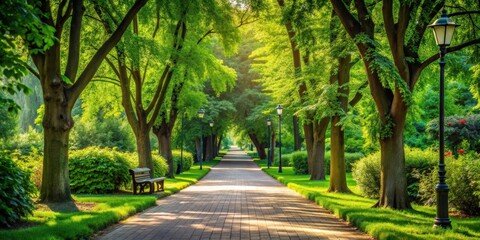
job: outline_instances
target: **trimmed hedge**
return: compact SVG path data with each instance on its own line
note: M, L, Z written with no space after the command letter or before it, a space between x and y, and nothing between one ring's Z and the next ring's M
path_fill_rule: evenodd
M183 171L188 171L191 167L192 166L194 161L193 156L193 154L189 152L183 151L183 155L182 168ZM180 150L174 150L172 151L173 159L175 164L174 168L174 172L177 172L177 168L179 165L182 158L181 159L181 154Z
M5 227L9 227L10 225L20 221L22 217L32 213L34 208L33 201L29 198L35 191L35 189L29 178L30 177L28 173L21 170L13 161L10 156L4 153L0 153L0 226Z
M110 193L119 190L120 186L127 184L130 179L128 171L131 166L124 155L111 149L105 148L89 147L81 150L71 151L69 159L70 179L70 186L73 193L92 193L96 194L101 193Z
M295 151L297 152L293 152L290 156L290 165L293 167L294 173L298 175L303 174L309 174L308 169L308 155L306 151Z

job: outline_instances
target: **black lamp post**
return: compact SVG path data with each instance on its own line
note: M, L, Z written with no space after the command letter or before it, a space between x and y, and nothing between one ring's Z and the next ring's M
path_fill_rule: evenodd
M213 135L213 131L214 121L212 120L209 121L210 131L211 129L210 134L211 132L210 137L211 148L212 160L213 160L215 156L214 151Z
M203 109L200 109L197 113L200 120L200 170L202 170L203 158L203 143L202 126L202 120L204 116L205 112Z
M282 120L281 116L283 111L283 107L280 105L278 105L276 109L279 117L279 159L278 172L281 173L282 173L282 155L281 148L282 144L281 139L281 126Z
M446 53L446 46L450 45L455 28L460 25L454 23L450 18L448 18L446 9L443 9L441 18L437 19L433 24L429 25L433 30L436 42L436 43L440 48L440 93L439 120L439 168L438 172L439 176L439 182L436 186L437 200L437 210L436 217L434 221L434 227L451 228L451 222L448 213L448 193L449 189L445 181L446 177L446 172L444 158L444 72L445 64L444 57Z
M270 168L271 164L271 146L272 148L271 139L271 126L272 122L270 118L268 116L267 120L268 138L268 148L267 163L267 167Z

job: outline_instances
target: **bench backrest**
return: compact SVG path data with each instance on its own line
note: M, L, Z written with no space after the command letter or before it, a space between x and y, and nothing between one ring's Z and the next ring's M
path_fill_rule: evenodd
M140 182L144 180L151 179L150 176L150 169L148 168L137 168L133 169L130 169L129 171L132 176L132 180L135 182Z

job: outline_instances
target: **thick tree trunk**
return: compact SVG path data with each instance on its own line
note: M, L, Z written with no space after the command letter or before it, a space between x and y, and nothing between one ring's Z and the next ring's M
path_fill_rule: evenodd
M331 144L330 167L330 183L329 192L352 192L348 189L346 178L345 157L344 134L342 127L337 125L340 121L341 116L337 114L331 118ZM348 103L349 89L348 85L350 78L351 55L347 54L343 57L338 57L338 67L331 75L331 84L338 84L337 94L338 92L337 100L340 105L340 107L345 114L348 110Z
M195 139L195 143L196 157L196 162L200 162L201 158L200 145L200 139L196 138L198 139Z
M301 143L302 141L300 133L299 124L299 120L297 116L293 116L293 125L294 143L294 149L295 151L299 151L301 148Z
M313 144L314 140L313 133L313 123L307 123L303 125L304 130L306 147L308 160L308 172L309 174L312 173L313 165L314 165L313 150Z
M329 192L342 192L347 193L351 192L347 185L346 176L345 160L344 141L344 132L341 128L341 126L335 126L340 120L340 116L333 116L331 122L331 138L330 171L330 183Z
M44 123L44 154L43 171L41 188L40 201L45 203L54 202L65 202L72 201L70 190L69 181L68 152L68 142L70 129L65 130L52 128L46 128Z
M159 154L166 159L169 168L166 176L169 178L174 178L174 173L175 169L172 152L171 139L171 131L168 125L165 121L162 120L162 123L157 127L153 126L153 131L157 137L159 145Z
M212 137L213 136L209 135L205 138L205 157L206 161L209 161L213 159L213 148Z
M314 134L313 132L314 141L313 139L312 152L313 164L312 169L311 176L310 180L325 180L325 170L324 166L325 162L324 158L325 156L325 136L329 121L329 118L323 118L319 121L314 121L313 126Z
M255 146L259 157L261 159L265 159L267 158L265 150L265 146L259 141L256 135L257 134L249 134L249 136L251 140Z
M150 131L150 129L145 125L148 125L144 122L143 124L140 124L136 132L136 137L137 151L139 162L139 167L145 167L151 169L150 174L152 178L154 175L154 167L151 152L151 147L149 135ZM139 119L140 123L141 119Z
M406 111L405 111L398 115L395 122L397 124L392 128L393 134L391 137L380 139L381 153L381 180L380 197L378 203L374 206L381 207L390 207L396 209L410 209L411 207L407 192L407 183L405 169L405 162L404 145L403 132L406 115Z
M213 160L217 155L217 151L218 153L217 146L217 135L213 134L212 137L212 152Z

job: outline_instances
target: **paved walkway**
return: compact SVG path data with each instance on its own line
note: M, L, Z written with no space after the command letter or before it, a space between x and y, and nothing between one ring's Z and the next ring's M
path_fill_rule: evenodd
M120 239L269 239L372 239L367 235L355 230L325 210L279 183L261 171L258 166L242 151L234 147L211 172L196 184L185 189L178 193L158 201L157 206L123 222L98 238L115 240Z

